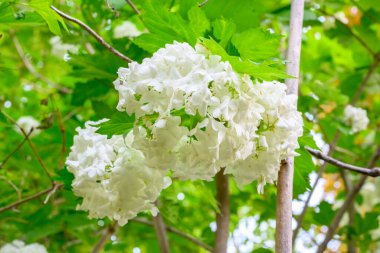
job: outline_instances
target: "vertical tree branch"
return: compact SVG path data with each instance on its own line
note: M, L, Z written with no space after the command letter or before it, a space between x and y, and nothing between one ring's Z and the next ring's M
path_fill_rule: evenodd
M154 221L154 227L156 232L157 238L161 253L170 253L170 249L168 239L166 233L166 227L162 217L159 212L153 219Z
M112 235L115 232L116 228L116 224L112 224L114 225L110 225L106 230L95 246L92 251L92 253L100 253L104 247L107 242L107 241Z
M230 205L229 186L228 175L224 175L224 167L216 175L216 198L220 212L217 213L216 218L217 228L215 238L215 243L213 253L227 253L227 247L229 235L230 211Z
M276 251L278 253L292 253L292 198L293 184L294 162L294 158L289 158L285 161L282 161L280 170L278 176L278 186L276 206ZM299 68L301 48L304 0L292 0L291 7L290 28L289 41L287 55L287 60L286 69L288 74L297 77L299 77ZM287 79L286 84L288 88L287 92L290 94L298 94L299 78L292 79Z
M368 177L367 175L362 175L356 185L354 185L352 189L348 194L345 201L336 214L330 226L329 227L324 240L320 245L318 248L317 253L323 253L325 250L328 244L333 237L336 231L337 230L342 219L344 214L355 199L355 198L363 186L365 182ZM380 145L379 145L376 150L367 166L369 168L373 168L378 160L380 156Z

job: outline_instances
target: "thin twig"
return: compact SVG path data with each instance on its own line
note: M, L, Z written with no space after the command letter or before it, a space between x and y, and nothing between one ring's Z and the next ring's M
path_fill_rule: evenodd
M276 223L275 246L275 252L284 253L288 253L292 252L292 208L293 186L294 162L294 158L290 157L281 162L281 166L278 175L277 187L276 206ZM289 75L297 77L298 78L286 79L287 93L298 96L299 82L301 46L304 9L304 0L292 0L291 3L289 33L289 40L286 58L286 70Z
M128 4L138 16L141 16L141 13L131 0L126 0L126 1Z
M207 4L209 0L206 0L201 3L197 5L199 6L197 7L202 7Z
M157 213L157 214L153 219L154 226L156 233L159 246L160 250L161 253L170 253L169 241L168 240L166 233L166 226L164 221L160 213ZM156 201L156 206L158 202L159 201Z
M216 175L215 182L216 180L216 199L218 203L219 211L216 216L217 230L216 229L214 248L212 253L227 253L227 247L229 235L230 213L230 200L228 175L224 175L224 167Z
M10 30L10 37L11 37L14 44L17 52L21 59L24 65L31 74L36 78L43 81L44 82L50 86L54 88L55 88L61 92L66 94L72 92L72 90L68 88L60 86L60 85L53 82L37 71L33 65L30 61L26 56L20 42L19 41L13 30Z
M123 54L109 44L98 34L86 24L79 20L59 10L55 7L54 6L50 6L51 9L54 10L57 14L66 19L72 22L77 24L91 35L104 47L116 56L125 61L129 63L133 61L128 57Z
M28 133L20 126L17 123L13 118L3 111L2 110L3 115L18 127L24 136L28 143L34 155L41 166L45 172L48 177L50 178L52 185L54 185L54 181L47 167L39 154L39 153L35 146L29 137Z
M374 57L375 57L375 53L363 39L358 35L346 24L332 14L327 13L325 10L321 9L317 9L315 10L326 16L332 17L333 18L343 26L358 42Z
M3 176L0 176L0 179L4 180L6 182L16 191L18 196L18 200L21 200L22 198L22 193L20 189L10 180Z
M313 149L309 147L305 147L306 150L314 156L327 162L340 168L345 169L363 174L369 176L373 177L377 177L380 176L380 168L372 168L372 169L360 167L349 164L343 162L333 158L325 154L324 154L320 151Z
M63 168L64 163L65 159L66 145L66 134L63 120L62 115L56 103L55 98L53 93L51 96L55 110L56 114L58 117L59 127L60 129L62 142L61 147L61 153L58 167L59 169Z
M117 225L115 224L113 224L109 226L108 227L101 238L99 240L91 252L93 253L97 253L101 252L101 251L104 247L107 241L112 235L115 231L117 227Z
M318 248L317 253L323 253L325 250L328 244L333 237L336 231L337 230L342 219L344 214L347 210L363 186L366 181L368 177L367 175L362 175L358 182L352 189L348 194L345 200L345 201L336 214L333 220L329 226L324 240L320 245ZM369 168L373 168L380 157L380 145L379 145L376 150L367 166Z
M53 183L55 184L51 187L47 189L30 196L26 198L15 202L7 206L0 208L0 213L14 208L17 207L22 204L38 198L54 190L61 188L63 185L64 184L59 184Z
M0 169L4 166L13 155L24 145L27 140L27 137L24 137L23 141L19 143L15 149L9 154L8 155L3 161L0 165ZM29 137L32 133L34 129L32 128L27 135L28 137L29 139Z
M189 235L178 229L170 226L165 226L165 228L167 231L182 237L187 240L207 250L211 252L212 251L212 247L196 238L190 235ZM151 221L142 218L138 218L138 217L131 220L131 221L146 225L154 227L154 223Z

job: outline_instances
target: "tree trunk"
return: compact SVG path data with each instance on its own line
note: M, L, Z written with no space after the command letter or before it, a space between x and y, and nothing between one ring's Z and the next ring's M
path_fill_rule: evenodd
M221 169L216 175L216 198L220 212L218 212L216 216L217 228L215 238L215 243L213 253L226 253L228 244L229 233L230 213L230 203L229 188L228 175L224 175L224 169Z
M278 177L278 184L276 216L276 253L292 253L292 198L293 184L294 162L294 158L289 158L282 162ZM304 0L293 0L291 4L291 10L289 40L286 69L288 74L297 78L290 79L286 80L287 90L288 94L298 94L300 52L301 48L302 29L304 2Z

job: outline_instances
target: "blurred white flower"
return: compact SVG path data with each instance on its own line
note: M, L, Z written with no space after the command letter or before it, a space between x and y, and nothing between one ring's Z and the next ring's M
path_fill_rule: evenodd
M344 120L347 125L351 126L352 130L351 128L352 133L355 133L359 131L364 130L366 129L369 123L369 119L368 119L366 110L363 109L358 107L354 107L350 105L347 105L344 110Z
M33 137L39 134L41 131L42 130L38 129L40 122L35 119L31 116L22 116L24 117L20 117L17 121L17 125L19 126L15 126L15 130L19 133L22 134L21 130L18 128L20 127L28 134L33 128L33 130L29 137Z
M137 37L143 33L139 30L137 28L135 24L129 21L124 21L123 23L115 27L113 31L113 38L119 39L125 37L134 38L132 37Z
M44 246L37 243L35 243L27 245L22 241L18 240L15 240L11 243L6 244L0 248L0 253L48 253L45 247Z
M62 59L66 56L68 52L75 54L77 54L79 50L79 46L77 45L64 43L62 42L60 37L56 36L55 36L51 38L49 42L52 47L51 52L53 55L57 57Z

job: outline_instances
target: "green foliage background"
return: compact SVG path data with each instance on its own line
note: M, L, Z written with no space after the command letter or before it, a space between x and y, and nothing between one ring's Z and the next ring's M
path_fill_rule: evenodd
M66 187L58 190L44 205L45 195L11 210L0 213L0 245L16 239L44 244L50 252L90 252L111 222L87 219L87 213L74 210L80 200L70 190L70 174L60 167L63 140L60 125L62 120L66 138L64 155L68 154L76 128L86 121L113 117L113 129L121 135L129 121L116 115L117 94L112 86L118 68L128 64L109 52L78 26L64 20L48 7L52 4L61 10L85 22L122 53L139 62L166 44L174 41L203 44L216 54L229 61L236 71L249 74L259 80L282 80L288 77L284 70L284 58L289 25L289 1L230 0L209 0L203 7L197 7L202 1L190 0L167 0L133 1L141 12L141 19L124 0L105 1L81 0L52 1L44 0L0 0L0 108L14 119L30 114L42 123L42 133L32 140L47 167L57 181L65 183ZM305 135L300 140L300 155L296 159L293 198L297 199L310 188L310 174L317 170L310 155L301 147L315 145L310 131L319 136L327 143L331 142L336 132L341 134L334 157L364 167L380 140L380 77L379 68L375 66L369 81L356 104L366 109L371 120L368 129L351 136L342 121L343 109L353 98L380 51L380 8L376 0L347 1L320 0L306 2L302 48L299 107L305 117ZM214 182L186 182L174 181L172 186L162 192L159 208L167 225L181 230L198 238L209 245L213 245L214 234L210 228L217 211ZM0 169L0 208L50 187L50 181L26 143ZM367 195L365 191L356 198L356 221L349 225L345 220L339 230L339 252L344 252L348 240L355 240L361 252L378 252L380 236L377 218L380 212L380 197ZM275 220L276 186L266 186L264 195L257 194L255 182L241 190L231 181L231 233L242 218L257 216L259 224ZM335 197L333 203L323 201L317 206L309 208L303 226L305 232L312 228L319 233L330 223L346 193L339 169L328 165L325 176L326 182L324 190ZM131 252L136 246L143 252L159 252L153 227L132 221L115 232L116 240L107 242L104 252ZM2 115L0 119L0 161L6 158L24 138L14 130L14 125ZM112 36L114 27L128 19L147 32L134 39L124 38L116 39ZM79 53L58 57L51 53L52 47L48 40L58 34L63 42L79 46ZM172 252L207 252L177 235L168 233ZM253 245L254 252L272 252L273 248L266 242L274 240L274 229L269 227L265 237L258 227L254 233L260 240ZM26 58L43 77L73 92L67 94L53 87L42 78L27 69L21 57ZM20 56L14 46L19 43L25 54ZM333 18L343 14L348 21L344 23ZM349 172L349 180L353 182L358 179L358 175ZM151 220L150 214L140 214L143 219ZM379 180L372 179L368 184L379 185ZM181 193L186 197L181 201L176 197ZM107 127L105 133L112 134ZM367 198L377 199L369 202Z

